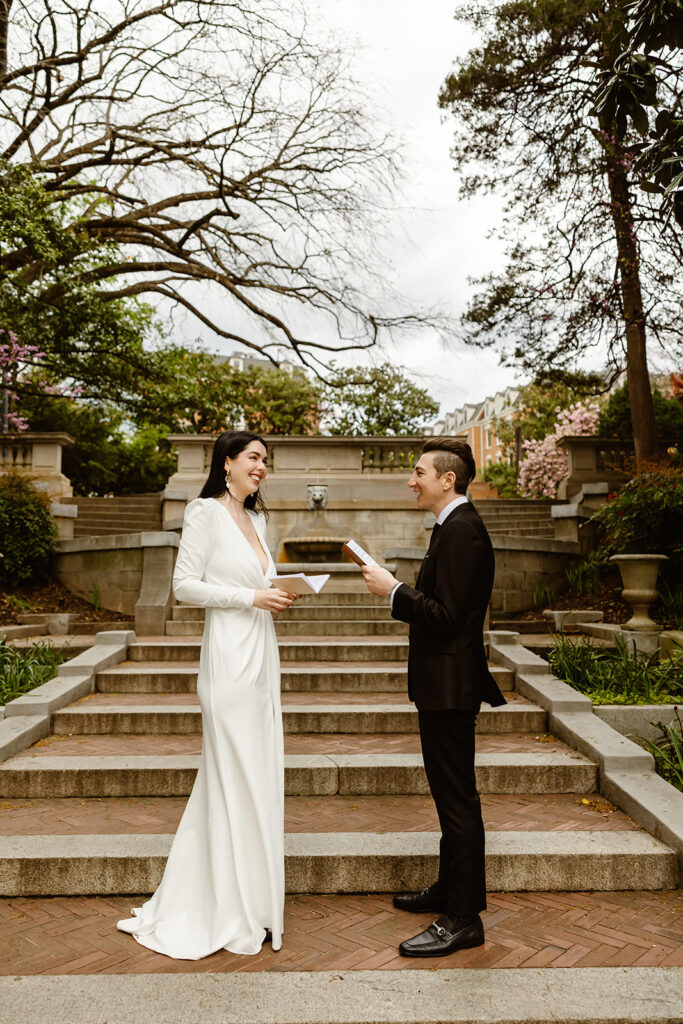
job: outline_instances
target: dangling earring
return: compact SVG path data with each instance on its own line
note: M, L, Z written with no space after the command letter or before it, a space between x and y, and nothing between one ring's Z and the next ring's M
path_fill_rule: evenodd
M230 491L231 475L229 468L226 472L225 477L225 481L226 491Z

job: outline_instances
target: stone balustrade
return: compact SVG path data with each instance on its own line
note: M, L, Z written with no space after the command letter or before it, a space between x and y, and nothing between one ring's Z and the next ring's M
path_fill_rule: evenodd
M45 492L52 501L72 496L73 492L70 482L62 472L62 451L64 447L73 443L73 438L66 433L50 433L26 432L25 433L0 435L0 472L14 471L31 478L37 487Z

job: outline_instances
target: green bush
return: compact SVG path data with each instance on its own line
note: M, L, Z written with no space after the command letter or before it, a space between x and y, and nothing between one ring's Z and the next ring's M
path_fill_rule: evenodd
M67 648L54 648L45 642L39 642L21 651L2 638L0 642L0 706L41 685L56 675L57 669L67 655Z
M609 496L608 500L592 517L591 521L597 524L600 536L600 551L605 557L614 554L652 553L665 554L677 563L683 560L683 469L658 469L643 473L629 481L615 494Z
M500 498L513 498L517 495L515 467L506 461L499 461L485 466L484 475L484 480L497 489Z
M630 405L627 384L613 392L600 414L597 433L601 436L631 439L633 434ZM660 439L669 444L683 443L683 405L674 398L668 400L656 388L652 395L657 433Z
M0 582L12 585L28 582L47 572L50 558L55 549L57 536L55 523L49 511L47 498L39 492L30 480L16 473L10 472L0 476L0 568Z
M657 773L679 790L683 792L683 721L676 706L675 710L676 720L666 725L661 722L651 723L660 730L660 735L654 741L644 740L647 749L653 754Z
M659 661L657 653L647 656L639 652L622 637L616 635L614 650L583 640L574 641L566 637L557 637L548 658L551 669L556 676L590 698L594 704L645 704L674 703L683 699L683 652L676 652Z
M570 566L565 570L566 579L571 590L578 594L589 596L594 596L598 594L601 582L602 573L610 566L605 557L599 552L592 550L585 559Z

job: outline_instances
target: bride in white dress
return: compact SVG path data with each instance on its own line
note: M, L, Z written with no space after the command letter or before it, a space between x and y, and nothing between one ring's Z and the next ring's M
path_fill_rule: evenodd
M290 607L293 597L269 586L268 577L275 576L275 566L266 545L264 507L257 490L266 475L267 447L257 435L244 431L224 432L215 443L210 474L200 496L187 506L173 582L176 599L207 608L197 684L204 738L197 777L173 842L161 883L152 898L116 927L132 934L140 944L176 959L199 959L223 948L238 954L257 954L270 931L273 950L281 948L284 902L284 764L278 647L271 613Z

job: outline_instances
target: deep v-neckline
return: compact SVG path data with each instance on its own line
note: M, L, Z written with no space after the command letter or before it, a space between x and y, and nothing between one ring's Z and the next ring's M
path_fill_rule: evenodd
M210 498L226 513L256 559L256 560L265 578L270 562L270 557L269 552L265 549L258 530L253 522L252 523L259 545L266 558L266 567L264 568L258 555L255 549L244 532L225 505L215 498Z

